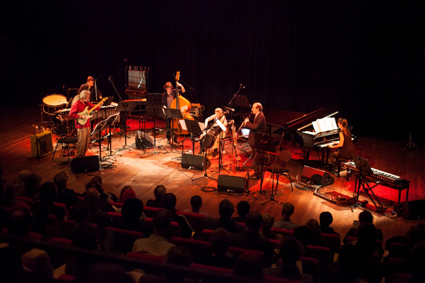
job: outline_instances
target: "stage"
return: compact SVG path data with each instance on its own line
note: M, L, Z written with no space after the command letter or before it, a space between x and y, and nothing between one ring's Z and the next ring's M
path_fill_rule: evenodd
M30 136L40 131L31 125L40 125L40 113L38 108L14 108L3 111L4 117L1 122L2 135L0 139L2 146L0 150L1 162L5 169L3 180L16 181L20 170L26 169L41 176L44 182L53 180L53 176L60 171L66 172L69 177L68 188L83 193L86 184L94 175L102 176L104 189L118 196L123 186L128 185L132 186L138 196L144 203L153 196L154 187L161 184L177 196L177 209L183 210L190 208L190 198L194 195L200 195L203 200L202 210L214 217L218 217L218 203L226 198L232 201L235 206L240 200L247 200L251 205L251 210L272 214L276 220L280 217L281 203L290 202L295 206L295 212L291 220L298 224L303 224L312 218L318 220L320 212L327 211L332 213L334 220L332 227L343 237L364 208L355 208L352 213L350 202L339 201L333 203L314 195L311 189L294 186L292 191L288 178L281 177L274 201L264 203L271 198L271 188L270 173L266 172L262 189L259 180L248 180L248 193L230 194L217 191L217 179L219 175L246 177L247 170L237 171L231 144L225 144L222 169L218 165L218 157L207 156L211 162L211 166L206 170L207 178L204 171L182 168L180 158L182 153L188 153L192 148L191 140L186 140L183 147L172 148L166 141L164 132L158 131L155 142L159 148L142 150L135 147L136 134L139 127L139 121L136 117L129 119L126 146L124 135L118 130L114 131L111 140L112 148L112 156L106 156L110 153L105 140L102 144L102 170L94 172L75 174L70 170L70 166L62 151L57 152L53 162L52 153L40 158L31 158L31 149ZM368 159L373 167L402 177L410 181L409 200L425 199L423 172L425 156L423 149L415 149L405 150L405 143L385 141L370 137L359 137L356 145L356 154ZM411 225L415 225L418 221L410 221L393 215L391 211L398 198L398 191L383 186L379 186L373 190L386 209L382 212L376 212L367 195L361 195L359 199L369 201L367 208L371 210L375 218L375 225L383 230L384 240L396 235L404 234ZM354 195L354 176L347 181L344 177L335 178L335 182L321 191L331 196L343 195L349 198ZM286 164L293 180L303 172L302 151L285 139L283 146L291 152L292 160ZM99 145L93 142L89 149L88 155L99 155ZM144 126L146 134L152 137L153 121L148 120ZM310 166L315 166L319 163L316 154L310 153ZM157 121L157 128L164 128L165 122ZM54 148L58 137L53 133L52 138ZM198 153L200 143L196 143L194 152ZM400 200L405 201L405 191ZM241 165L248 157L242 157Z

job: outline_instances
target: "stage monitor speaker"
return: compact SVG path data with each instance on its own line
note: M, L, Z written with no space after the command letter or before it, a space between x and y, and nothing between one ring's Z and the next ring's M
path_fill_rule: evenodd
M233 193L237 193L239 194L244 193L247 187L247 178L243 177L232 176L226 175L219 175L218 178L217 190L220 192Z
M202 171L210 167L211 163L209 159L203 155L202 155L183 154L181 164L182 168L199 170Z
M417 200L413 201L409 201L398 203L394 205L394 211L397 212L397 215L409 220L417 219L421 219L425 218L425 200Z
M70 166L71 166L71 171L74 173L83 173L87 172L98 171L99 169L99 158L96 154L95 156L88 156L80 158L76 158L72 159Z
M154 142L152 138L144 132L140 131L137 131L135 138L135 140L136 148L140 149L143 148L152 147L154 146Z
M39 157L45 156L49 154L53 151L52 139L52 135L51 131L44 131L38 134L30 136L31 148L31 157L37 157L37 151L39 155Z
M304 166L302 172L302 178L311 181L317 185L321 185L323 187L329 186L329 185L333 184L335 180L332 174L324 170L313 168L308 166Z

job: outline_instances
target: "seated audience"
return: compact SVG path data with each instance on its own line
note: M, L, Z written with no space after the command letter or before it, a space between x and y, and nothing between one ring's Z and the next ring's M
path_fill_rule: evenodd
M348 231L343 240L343 244L347 243L347 238L350 236L358 237L358 226L362 223L373 223L373 218L372 214L368 211L365 210L359 214L359 222L354 224L352 228ZM380 229L376 229L376 233L375 238L376 240L383 241L383 237L382 232Z
M230 236L227 230L223 228L218 228L211 233L210 240L212 251L211 255L206 255L200 263L207 265L220 267L225 268L233 268L237 258L233 254L228 251L230 246Z
M302 273L302 269L301 258L304 254L305 248L298 240L291 236L287 236L282 240L281 245L279 252L280 259L277 264L275 268L265 268L263 272L267 275L274 276L296 281L307 282L313 282L313 279L311 275Z
M281 240L283 239L283 235L271 231L271 229L275 221L274 217L269 214L263 214L262 217L262 222L261 224L262 228L260 231L260 235L265 238L267 239L276 240Z
M58 221L62 221L64 217L64 213L63 210L55 206L54 202L56 201L57 197L57 193L55 184L52 182L44 182L40 187L40 201L46 203L49 209L49 214L56 216L56 217Z
M285 203L282 208L281 213L282 218L274 223L273 226L273 228L294 230L299 226L296 224L291 222L290 218L291 216L294 212L294 206L290 203Z
M262 259L258 255L249 253L245 253L240 255L235 264L233 268L233 275L247 278L255 280L259 282L264 282L263 264Z
M26 180L31 173L29 170L21 170L18 174L18 181L17 181L13 183L15 187L17 197L18 196L22 196L22 194L25 189L25 184Z
M22 196L30 198L34 200L38 200L39 194L39 189L42 183L42 179L39 175L34 173L35 174L30 174L27 178L25 182L25 188L23 192L22 191Z
M159 185L155 187L154 192L155 199L150 199L146 202L146 206L159 208L163 208L163 205L162 200L166 193L166 189L165 186L161 185Z
M163 203L164 209L169 210L172 216L172 221L177 222L180 228L181 233L182 237L186 238L190 238L192 236L193 230L191 226L185 216L177 214L177 209L175 208L177 200L176 199L175 195L171 193L167 193L163 198Z
M124 186L120 193L120 196L118 202L123 203L128 199L132 198L136 198L136 195L132 187L130 186Z
M65 172L61 171L55 175L53 181L57 188L57 197L56 201L62 203L63 203L70 209L73 204L77 201L78 197L77 193L76 192L72 190L67 188L67 184L68 178L67 174Z
M250 210L250 204L246 201L240 201L237 205L237 211L238 217L233 217L232 219L237 222L241 223L245 223L246 217Z
M265 262L266 266L270 266L273 261L274 250L274 246L272 242L260 236L260 232L262 217L260 213L256 211L250 211L247 216L245 230L239 233L235 233L231 234L231 246L243 248L262 251L264 252Z
M329 246L328 242L321 236L321 232L319 223L314 219L309 219L311 220L308 220L305 226L312 232L312 237L310 243L309 242L310 245L327 247Z
M202 199L199 195L195 195L191 198L190 203L192 208L191 210L187 209L183 211L192 213L201 214L202 214L206 216L207 217L209 217L207 213L205 212L201 212L200 210L202 206Z
M140 252L144 254L152 255L157 256L165 256L169 249L175 245L167 240L166 236L171 223L171 214L168 210L162 209L155 212L153 220L154 230L152 235L148 238L142 238L135 241L133 245L132 252Z
M128 230L142 232L144 235L144 237L149 237L152 233L151 229L142 224L144 219L145 219L143 202L136 198L130 198L125 201L122 208L122 215L124 222L122 227L118 227L120 228Z
M234 212L234 208L233 203L226 199L220 202L219 207L219 211L220 217L218 218L208 218L206 219L205 228L206 229L214 230L218 228L225 228L228 232L232 233L236 233L241 231L245 228L244 227L243 225L231 219L232 216Z
M85 191L84 198L90 208L90 215L89 220L90 222L98 225L99 231L103 231L105 227L111 226L111 219L107 212L114 212L112 206L104 201L100 200L98 190L94 188L90 188Z
M331 225L333 221L333 217L331 213L326 211L327 212L322 212L320 215L320 228L322 233L331 234L335 234L340 235L336 232L335 232L333 228L329 226Z

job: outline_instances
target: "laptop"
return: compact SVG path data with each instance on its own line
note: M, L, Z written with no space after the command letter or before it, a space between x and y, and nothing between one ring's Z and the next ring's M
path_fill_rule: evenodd
M248 138L249 137L250 129L244 128L241 129L242 135L243 137Z

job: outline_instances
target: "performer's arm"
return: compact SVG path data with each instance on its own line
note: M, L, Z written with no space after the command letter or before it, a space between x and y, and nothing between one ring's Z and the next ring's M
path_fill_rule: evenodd
M250 129L253 130L258 130L261 126L263 118L264 119L262 115L261 114L257 114L259 115L255 118L253 123L249 122L249 120L245 123L245 127Z
M78 112L77 105L79 104L78 100L77 102L73 104L69 113L69 115L71 118L75 118L75 119L79 117Z
M181 93L185 93L185 89L183 85L178 82L176 82L176 84L177 88L176 86L177 90L179 86L181 89Z
M334 144L329 146L329 148L339 148L343 146L344 142L344 136L341 131L339 134L339 143Z

